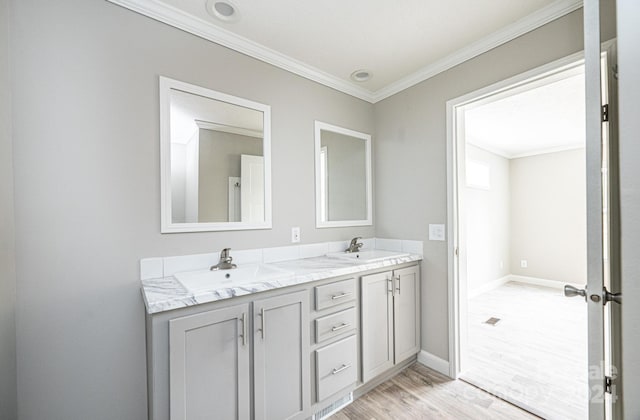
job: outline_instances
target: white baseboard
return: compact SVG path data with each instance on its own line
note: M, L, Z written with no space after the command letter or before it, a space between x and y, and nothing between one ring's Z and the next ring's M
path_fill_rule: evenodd
M473 298L479 295L494 289L510 281L511 276L508 275L490 282L483 285L475 289L468 291L468 299Z
M450 378L450 369L449 362L438 357L422 349L418 354L418 362L425 366L438 372Z
M571 285L578 288L582 288L586 285L582 284L571 283L554 280L538 278L525 276L515 275L510 275L508 281L512 282L516 282L535 285L552 288L559 289L563 289L566 284Z

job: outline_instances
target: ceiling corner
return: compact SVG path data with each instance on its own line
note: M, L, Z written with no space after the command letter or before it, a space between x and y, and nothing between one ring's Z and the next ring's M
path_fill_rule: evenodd
M370 103L378 102L464 62L578 9L582 7L583 0L559 0L453 53L374 92L310 65L227 30L158 0L106 0L156 20L177 28L272 65Z
M374 103L389 97L449 69L510 41L574 11L582 7L584 0L557 0L557 1L487 36L395 82L379 90L374 93Z

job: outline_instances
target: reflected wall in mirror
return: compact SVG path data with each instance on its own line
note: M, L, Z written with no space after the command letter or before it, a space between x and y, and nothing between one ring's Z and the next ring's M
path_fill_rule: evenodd
M161 143L162 175L162 232L212 231L271 228L270 139L270 107L265 105L168 78L160 77Z
M356 226L372 225L372 192L371 169L371 135L317 121L315 125L316 196L316 227L325 227Z

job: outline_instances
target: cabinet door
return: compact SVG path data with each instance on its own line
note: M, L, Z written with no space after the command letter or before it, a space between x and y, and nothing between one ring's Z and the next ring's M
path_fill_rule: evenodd
M362 300L361 304L362 310L362 362L363 382L366 382L394 365L393 324L392 272L386 272L362 277Z
M394 324L395 364L399 363L416 354L420 349L420 325L419 321L420 317L419 305L420 297L420 279L418 266L414 266L394 271Z
M170 420L227 419L250 420L250 392L249 371L250 357L247 331L248 311L248 304L236 306L169 320Z
M309 330L309 293L304 291L275 297L254 302L254 386L255 420L283 420L293 418L308 408L310 403L310 356L309 345L310 341Z

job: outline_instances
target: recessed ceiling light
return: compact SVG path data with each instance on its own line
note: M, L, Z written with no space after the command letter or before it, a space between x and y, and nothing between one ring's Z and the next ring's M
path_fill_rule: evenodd
M206 9L209 14L215 18L222 21L227 22L236 22L240 17L239 10L231 1L227 0L207 0L206 5Z
M372 73L367 70L361 69L355 71L350 75L351 79L357 82L365 82L371 79L372 77Z

